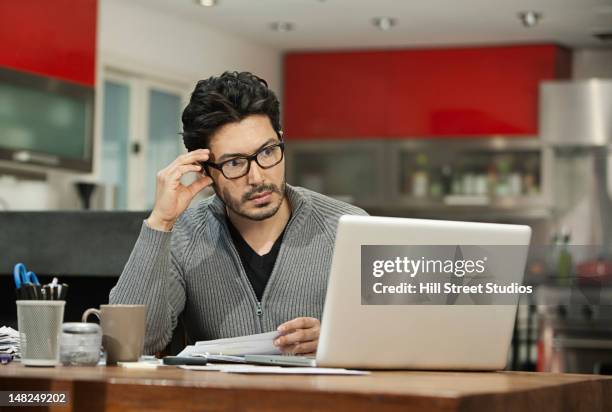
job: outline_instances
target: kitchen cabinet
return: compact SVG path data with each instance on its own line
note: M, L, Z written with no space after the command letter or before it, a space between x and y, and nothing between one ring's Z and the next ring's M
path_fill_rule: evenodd
M287 172L290 183L304 187L362 207L373 207L383 204L389 197L387 192L388 186L384 183L389 179L388 171L384 166L387 160L385 152L386 147L380 140L363 140L356 142L350 142L346 140L326 141L313 142L291 142L286 146Z
M447 49L419 49L361 52L289 53L284 59L284 128L288 139L335 138L473 137L497 135L514 136L536 136L538 132L538 86L542 80L569 78L571 70L571 53L566 49L553 45L526 45L522 46L470 47Z
M389 80L393 86L388 89L388 128L388 136L475 136L501 134L507 136L538 135L538 86L541 81L568 75L567 52L555 46L517 46L513 47L501 47L398 51L391 54Z
M392 191L394 205L422 213L445 213L451 211L494 212L495 216L502 217L517 214L523 216L542 217L547 215L550 204L550 155L536 139L456 139L446 142L442 151L438 141L431 139L388 140L389 181Z
M385 52L353 52L349 53L309 53L289 54L284 61L284 128L288 138L321 138L332 137L343 138L380 136L386 128L386 105L388 81L387 81L389 54Z
M95 67L97 0L55 0L51 3L34 0L0 1L0 66L72 82L87 86L93 86L95 82Z
M538 139L497 138L493 139L451 139L440 150L440 142L435 139L376 139L352 141L345 139L290 140L286 147L288 183L301 186L356 205L375 215L489 221L511 221L515 219L537 219L548 218L550 211L551 158Z
M2 137L0 141L0 159L22 164L42 166L46 170L51 167L88 172L92 171L94 99L96 71L96 46L97 0L55 0L51 2L42 2L34 0L0 1L0 90L4 106L14 110L4 110L0 119L2 126Z

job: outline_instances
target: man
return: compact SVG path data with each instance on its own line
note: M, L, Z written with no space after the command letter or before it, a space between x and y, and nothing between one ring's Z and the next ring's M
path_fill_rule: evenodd
M284 143L280 126L279 102L264 80L248 72L227 73L198 82L183 115L183 139L189 153L180 156L157 174L156 200L151 214L143 223L139 237L117 284L110 293L110 304L147 304L145 354L162 350L169 342L181 314L189 342L259 333L278 330L280 336L273 343L285 353L303 354L316 352L322 313L338 218L344 214L366 214L363 210L308 190L285 184ZM216 194L187 209L196 194L211 185ZM180 177L189 172L199 172L199 179L187 186L181 184Z

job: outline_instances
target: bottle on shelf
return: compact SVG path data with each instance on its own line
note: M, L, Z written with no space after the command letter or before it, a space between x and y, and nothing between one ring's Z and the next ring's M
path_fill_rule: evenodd
M460 195L464 194L463 191L463 173L461 169L455 169L455 170L452 175L451 194L454 195Z
M538 167L536 159L531 159L526 165L526 169L523 178L523 192L527 195L537 195L540 191L538 186L537 177L537 171Z
M442 191L443 195L448 195L453 193L453 170L450 164L445 164L441 169L441 179Z
M429 190L429 175L427 170L428 160L427 155L423 153L419 153L416 158L416 164L417 168L412 177L412 195L417 198L423 198L428 196Z
M557 276L557 284L560 286L570 286L572 282L573 272L573 268L572 257L571 253L569 249L569 245L571 236L568 231L563 231L561 236L559 237L560 241L560 245L558 253Z
M443 190L442 183L438 180L433 180L430 185L429 191L429 195L433 198L439 198L444 195L443 194Z
M414 153L409 152L402 154L400 174L401 172L400 183L400 191L404 194L410 196L412 195L413 187L413 176L415 169Z
M475 194L479 196L486 196L489 194L488 187L488 177L485 168L482 166L480 166L475 176Z
M498 197L507 197L510 193L509 176L511 167L510 162L507 158L501 157L497 162L497 166L496 168L499 173L495 188L495 195Z
M521 174L515 170L514 172L510 173L508 177L509 195L517 197L522 195L523 191L522 186L522 181Z
M496 192L497 183L498 179L498 174L495 162L491 162L488 167L487 174L487 182L488 192L489 196L494 196Z

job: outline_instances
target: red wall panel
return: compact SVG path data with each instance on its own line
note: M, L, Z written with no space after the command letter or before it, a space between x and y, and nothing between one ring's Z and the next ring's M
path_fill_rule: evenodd
M0 66L31 72L91 86L95 81L95 59L97 0L55 0L51 1L29 0L19 0L17 1L0 1Z
M288 138L345 137L453 137L501 134L522 136L537 135L538 86L541 81L556 78L569 78L571 69L571 52L553 45L528 45L524 46L480 47L445 49L416 49L368 52L294 53L286 55L284 63L284 125Z

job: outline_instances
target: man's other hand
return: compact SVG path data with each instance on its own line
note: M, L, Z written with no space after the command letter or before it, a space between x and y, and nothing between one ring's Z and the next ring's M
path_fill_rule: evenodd
M278 347L284 354L311 354L316 352L317 348L320 331L320 322L318 319L309 317L300 317L281 324L277 329L280 336L274 340L274 345Z

